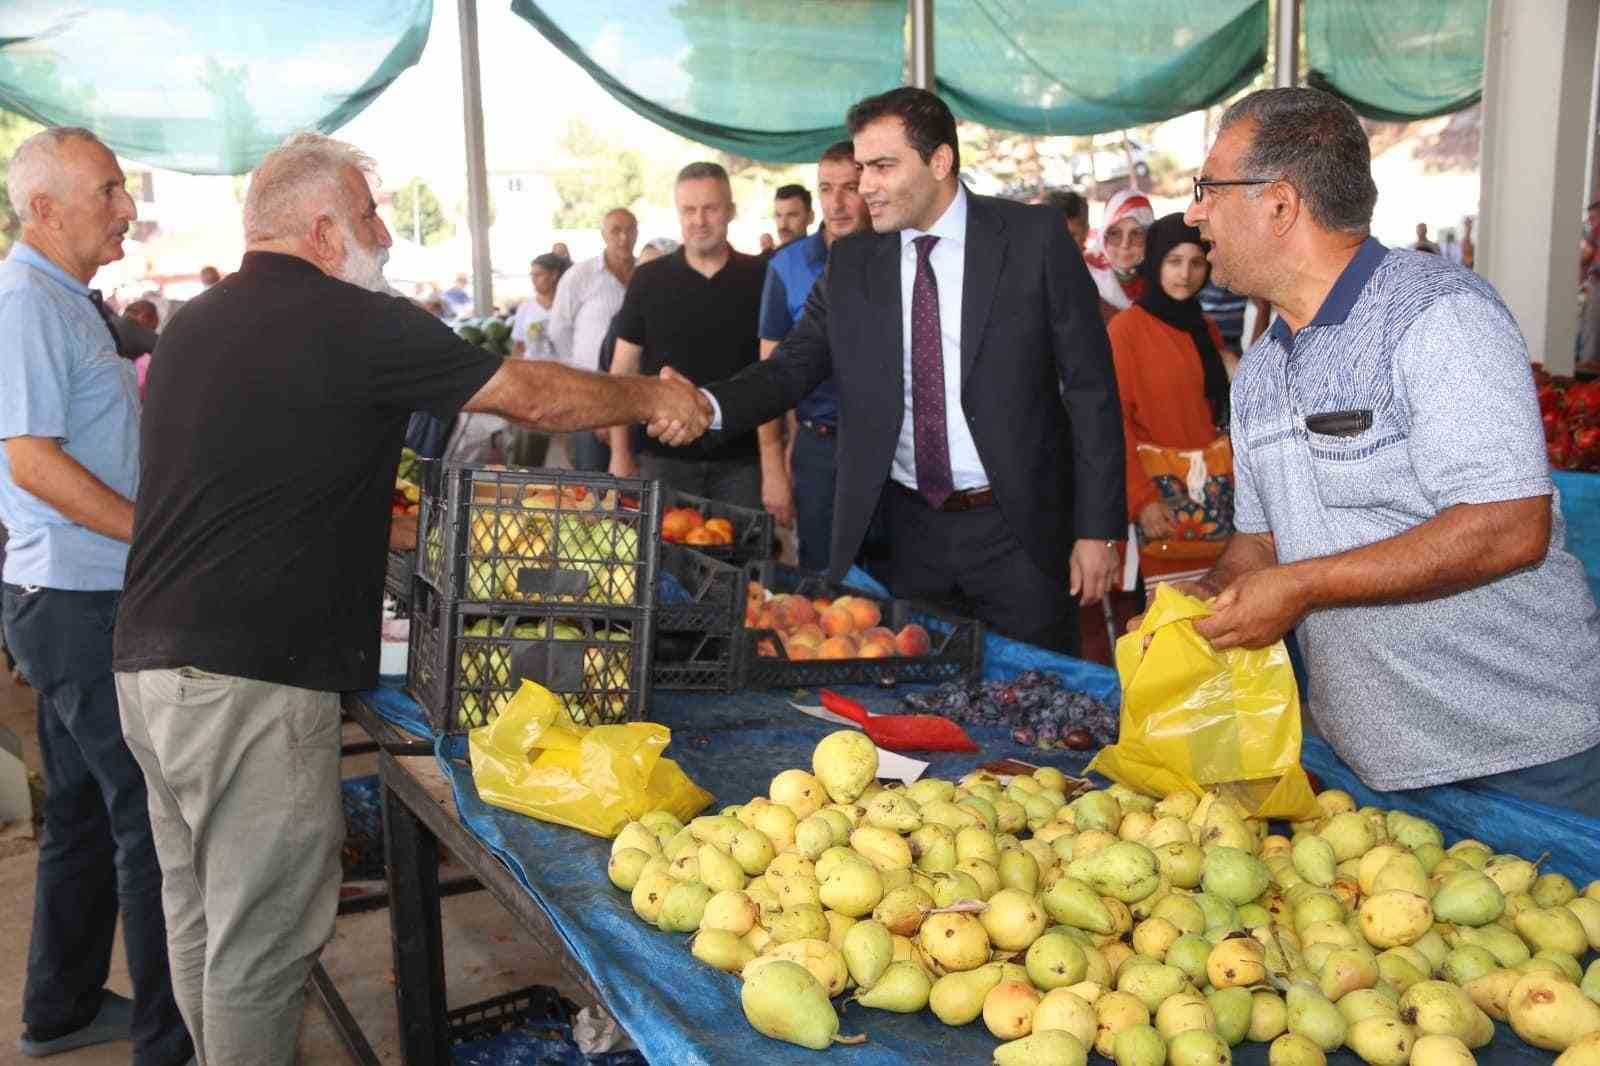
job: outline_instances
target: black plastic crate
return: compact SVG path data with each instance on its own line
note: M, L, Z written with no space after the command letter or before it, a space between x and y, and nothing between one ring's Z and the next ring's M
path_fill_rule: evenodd
M764 510L750 508L698 496L661 485L661 512L664 516L668 508L687 507L698 511L704 519L724 518L732 525L733 539L731 544L694 544L689 546L707 556L737 565L752 561L764 561L772 558L774 551L774 527L772 516Z
M823 659L791 659L776 629L740 627L735 645L735 664L739 686L803 688L851 684L929 683L977 677L981 674L984 639L983 625L974 620L960 618L930 607L903 600L881 599L827 581L823 576L770 562L746 564L747 580L759 582L769 592L799 594L811 599L849 596L873 601L881 613L881 625L897 631L912 623L923 625L930 637L930 651L925 655L910 657Z
M570 1024L577 1007L551 987L535 985L450 1010L447 1019L451 1043L458 1044L478 1040L519 1028L547 1029L570 1035Z
M417 563L417 553L413 551L399 551L391 550L388 552L385 579L385 594L392 599L402 611L409 609L412 591L412 579L416 573Z
M652 666L652 687L666 690L729 691L734 687L734 637L742 622L745 600L745 575L741 569L704 555L696 549L664 542L661 551L656 607L655 644Z
M653 614L647 608L539 608L453 604L419 578L414 583L406 688L425 710L431 727L440 734L461 732L487 724L505 707L525 679L535 681L559 695L575 720L588 726L644 720L648 695L653 631Z
M487 467L473 464L418 462L423 489L419 518L419 576L452 603L565 609L571 606L649 608L654 602L660 519L659 490L656 482L558 470Z

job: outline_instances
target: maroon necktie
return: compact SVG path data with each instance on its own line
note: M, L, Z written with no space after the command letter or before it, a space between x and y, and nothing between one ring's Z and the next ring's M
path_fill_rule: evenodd
M925 234L913 240L918 257L911 304L912 413L918 491L933 508L939 509L954 492L947 435L944 370L937 284L929 257L939 237Z

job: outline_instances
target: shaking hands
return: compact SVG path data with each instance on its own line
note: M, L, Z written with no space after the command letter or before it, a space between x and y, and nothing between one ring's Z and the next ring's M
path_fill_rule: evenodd
M714 413L711 402L690 380L668 367L664 367L654 384L654 401L651 415L646 424L648 435L674 448L696 441L710 426Z

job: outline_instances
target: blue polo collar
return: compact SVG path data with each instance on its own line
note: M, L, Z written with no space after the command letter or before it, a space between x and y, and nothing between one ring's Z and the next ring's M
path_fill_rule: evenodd
M90 290L87 285L30 245L19 240L13 246L7 257L8 261L16 261L42 272L78 295L89 296Z
M817 231L804 238L803 253L808 265L815 267L825 262L828 254L828 247L821 226Z
M1369 236L1361 245L1328 293L1313 319L1303 330L1315 327L1343 324L1375 271L1388 253L1388 249L1375 238ZM1272 325L1272 336L1286 349L1293 349L1295 337L1284 318L1280 316Z

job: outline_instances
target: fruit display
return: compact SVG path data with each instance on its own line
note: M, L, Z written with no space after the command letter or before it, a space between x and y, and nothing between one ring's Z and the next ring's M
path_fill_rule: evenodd
M455 332L461 339L499 356L510 356L512 348L510 315L504 317L498 316L487 316L467 319L458 325Z
M463 725L485 724L499 714L516 694L522 679L512 663L518 647L512 640L583 642L581 684L576 688L556 692L576 722L589 726L626 721L634 687L632 681L633 639L630 630L615 623L592 625L588 630L577 620L482 618L464 626L457 653L457 686L460 696L458 711ZM554 688L553 679L532 678L541 681Z
M876 601L860 596L816 597L785 593L774 594L757 582L748 582L744 623L746 628L773 631L778 639L764 638L757 642L757 653L764 657L778 657L780 642L785 656L791 660L828 659L865 659L924 656L931 650L931 638L925 626L909 622L897 631L881 625L885 613Z
M1552 466L1559 469L1600 471L1600 380L1578 382L1570 378L1550 375L1535 363L1534 372L1538 400L1544 427L1548 454Z
M1119 719L1117 709L1083 692L1067 689L1055 675L1030 669L1009 680L945 682L932 689L908 694L901 701L907 710L919 713L938 713L955 721L1010 727L1014 742L1044 750L1059 748L1082 750L1116 743Z
M764 795L687 824L658 811L628 824L613 841L606 874L645 923L689 939L693 959L741 979L739 1001L749 1025L766 1037L818 1050L859 1041L862 1010L931 1014L948 1026L981 1023L995 1039L996 1066L1083 1066L1091 1050L1121 1066L1227 1066L1242 1041L1266 1044L1273 1066L1318 1066L1341 1047L1373 1066L1470 1064L1501 1022L1562 1066L1600 1063L1600 960L1600 881L1580 891L1567 877L1470 839L1447 844L1436 825L1402 811L1359 807L1345 791L1320 793L1321 816L1277 834L1221 793L1175 794L1159 801L1116 785L1065 799L1066 778L1054 767L1006 780L977 770L956 781L927 778L907 786L878 783L878 750L859 732L842 729L817 744L809 767L782 770Z
M695 546L721 546L732 545L734 541L734 529L730 519L718 517L706 518L698 509L691 507L669 507L662 513L661 536L664 541Z

